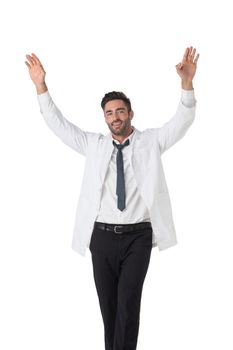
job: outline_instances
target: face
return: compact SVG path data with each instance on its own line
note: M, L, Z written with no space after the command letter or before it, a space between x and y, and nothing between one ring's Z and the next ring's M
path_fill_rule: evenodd
M123 100L116 99L111 101L107 102L105 106L104 111L105 120L112 134L118 136L123 136L128 135L131 131L131 120L133 117L133 111L128 112L127 106L126 105Z

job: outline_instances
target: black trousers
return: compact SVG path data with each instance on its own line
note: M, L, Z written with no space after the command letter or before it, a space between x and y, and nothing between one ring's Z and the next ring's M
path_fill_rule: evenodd
M104 328L105 350L136 350L140 319L140 310L141 298L144 280L148 269L151 254L152 244L152 228L138 229L136 224L136 230L129 232L125 232L121 234L100 229L94 227L89 247L92 258L94 279L99 301L100 308L103 320Z

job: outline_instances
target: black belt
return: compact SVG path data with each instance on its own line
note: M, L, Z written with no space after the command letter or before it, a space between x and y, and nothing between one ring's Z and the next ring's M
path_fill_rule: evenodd
M95 228L99 229L113 232L117 234L121 234L125 232L130 232L135 231L139 229L142 229L151 228L151 223L149 222L144 222L133 224L126 224L120 225L110 224L99 222L95 222L94 225Z

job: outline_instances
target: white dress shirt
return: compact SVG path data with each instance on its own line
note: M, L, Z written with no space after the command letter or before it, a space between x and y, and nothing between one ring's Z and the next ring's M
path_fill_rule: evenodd
M122 149L124 168L126 203L126 208L122 211L117 208L116 182L117 178L116 157L118 149L115 146L114 148L108 168L105 180L103 186L102 194L100 204L100 206L96 220L97 221L112 224L127 224L150 221L150 217L149 212L137 188L133 171L129 158L131 143L132 139L134 136L134 130L124 141L124 142L129 139L130 144ZM193 107L195 103L194 92L193 90L182 90L181 98L183 104L187 107ZM117 144L121 143L112 137L112 138Z
M116 183L117 179L116 158L118 150L115 146L114 148L109 165L106 176L103 186L102 194L98 216L96 220L101 222L119 224L125 224L136 223L144 221L150 221L149 212L142 199L137 188L132 167L129 161L129 152L131 145L131 141L134 135L134 130L124 142L129 139L130 144L122 149L124 168L125 187L126 199L126 208L122 211L117 208ZM118 145L120 142L112 137L112 138ZM135 128L132 126L133 130Z

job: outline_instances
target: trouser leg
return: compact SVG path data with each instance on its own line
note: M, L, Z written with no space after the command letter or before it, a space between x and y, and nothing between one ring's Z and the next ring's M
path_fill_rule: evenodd
M149 264L151 252L151 236L150 232L138 237L133 241L122 257L121 262L121 270L118 285L118 294L117 313L115 326L114 343L113 350L134 350L136 349L139 330L140 318L140 312L141 300L143 285Z
M117 243L111 235L107 232L94 229L92 236L90 248L92 254L92 258L94 279L99 301L100 308L104 325L105 350L113 350L113 346L115 326L115 321L117 309L117 293L118 283L117 260Z

